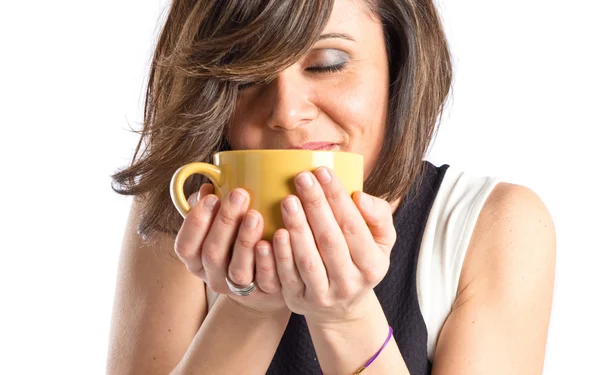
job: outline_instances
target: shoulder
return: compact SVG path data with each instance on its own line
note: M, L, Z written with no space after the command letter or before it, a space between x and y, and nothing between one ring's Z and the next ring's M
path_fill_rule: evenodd
M513 322L528 322L530 335L541 338L545 329L543 317L549 316L553 288L555 248L554 227L549 213L539 196L527 187L501 182L495 177L475 174L444 165L440 167L428 166L428 179L439 184L423 234L417 266L417 292L420 306L428 331L428 356L437 361L446 354L460 352L457 345L459 341L466 345L465 353L473 350L467 343L478 343L492 338L492 333L499 337L515 328ZM474 326L475 321L483 323Z
M537 194L527 187L499 182L493 188L486 197L478 213L462 266L455 300L439 334L435 352L434 372L449 374L480 373L492 374L519 373L540 373L542 369L553 294L555 255L555 232L551 217L545 205Z
M506 257L526 244L528 256L550 255L554 252L555 244L555 231L551 216L546 206L537 194L532 190L524 186L506 183L498 183L489 196L481 211L474 233L476 244L483 248L502 248ZM493 253L489 255L502 257L502 253Z
M555 231L551 215L543 202L535 192L524 186L500 182L496 185L489 195L481 210L470 241L463 267L459 288L459 292L471 284L480 282L488 286L492 286L499 291L504 291L514 295L534 293L536 288L552 286L553 282L556 246L555 245Z

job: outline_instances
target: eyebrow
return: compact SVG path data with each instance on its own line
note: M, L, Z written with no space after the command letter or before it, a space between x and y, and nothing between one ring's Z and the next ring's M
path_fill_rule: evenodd
M327 39L332 38L337 38L344 39L355 42L355 39L348 35L343 33L329 33L325 34L322 34L319 38L319 40Z

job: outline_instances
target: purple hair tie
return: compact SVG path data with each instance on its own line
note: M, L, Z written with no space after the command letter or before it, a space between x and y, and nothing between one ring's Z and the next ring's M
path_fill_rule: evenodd
M389 342L392 336L393 332L393 330L391 326L389 326L389 332L387 338L384 343L382 347L376 352L374 356L369 359L366 364L356 371L354 375L358 375L359 374L367 368L379 355ZM321 369L320 371L320 375L324 375Z

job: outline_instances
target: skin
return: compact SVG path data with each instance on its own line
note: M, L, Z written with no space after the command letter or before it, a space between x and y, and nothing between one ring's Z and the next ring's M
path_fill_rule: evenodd
M297 196L289 196L281 202L285 228L276 231L273 243L261 241L262 217L257 211L248 210L248 193L238 188L219 202L208 184L190 198L192 207L175 241L175 250L190 272L205 281L209 295L224 294L243 307L268 316L285 310L303 314L306 318L321 365L325 373L352 373L380 348L388 324L372 289L387 273L390 252L396 238L391 215L398 205L365 194L345 195L337 178L327 167L313 172L303 172L296 177ZM541 373L552 297L555 256L554 228L548 211L534 192L521 186L501 183L492 192L482 210L471 240L459 283L458 298L440 334L433 369L434 374L520 374ZM352 39L328 37L317 42L306 56L279 74L272 83L247 87L240 95L229 142L234 149L265 149L298 146L306 142L324 141L336 143L335 150L362 153L365 158L365 177L372 170L383 137L387 107L387 59L381 24L356 1L338 0L323 34L342 33ZM373 373L409 374L393 337L389 344L369 369ZM242 285L256 279L259 289L246 298L230 294L225 282L225 276ZM317 72L313 68L344 63L344 69L334 72Z
M339 144L333 149L363 154L365 160L364 175L368 177L383 142L387 109L389 77L383 30L379 21L374 19L355 1L336 1L330 20L322 34L343 33L353 41L333 35L317 42L308 54L295 64L280 73L275 81L265 85L256 85L246 88L239 96L229 141L233 149L275 149L301 145L306 142L329 142ZM338 72L321 72L314 70L320 67L333 67L345 64L343 70Z

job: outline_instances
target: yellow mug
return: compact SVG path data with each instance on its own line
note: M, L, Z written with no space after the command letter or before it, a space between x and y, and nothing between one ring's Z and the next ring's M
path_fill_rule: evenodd
M296 193L294 179L297 174L303 171L315 171L318 167L325 166L334 171L350 195L356 191L363 191L363 156L360 154L345 152L309 150L283 150L240 150L219 152L214 155L214 164L193 162L180 167L173 175L170 185L170 193L173 203L184 218L191 209L183 192L184 183L189 176L198 173L207 176L215 187L215 195L221 198L236 188L244 188L250 195L249 207L257 210L263 216L264 222L263 239L271 241L276 230L284 227L279 203L287 196Z

